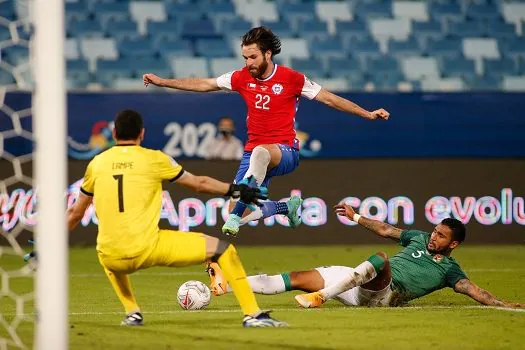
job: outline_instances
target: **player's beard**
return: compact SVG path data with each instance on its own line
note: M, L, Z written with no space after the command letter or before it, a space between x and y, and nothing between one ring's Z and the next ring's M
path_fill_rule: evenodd
M257 68L252 70L252 67L250 67L249 72L252 77L259 79L261 79L262 76L266 70L268 66L268 63L264 57L263 60L261 64Z

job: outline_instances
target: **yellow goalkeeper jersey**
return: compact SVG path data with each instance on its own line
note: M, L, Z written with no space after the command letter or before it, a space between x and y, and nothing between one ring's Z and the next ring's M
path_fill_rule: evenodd
M179 178L184 172L181 166L173 159L160 151L152 150L134 145L117 145L95 157L89 164L86 170L81 190L85 195L94 196L94 204L99 223L97 242L97 251L106 255L124 258L130 258L138 256L158 240L158 224L160 217L162 189L162 180L168 180L173 181Z

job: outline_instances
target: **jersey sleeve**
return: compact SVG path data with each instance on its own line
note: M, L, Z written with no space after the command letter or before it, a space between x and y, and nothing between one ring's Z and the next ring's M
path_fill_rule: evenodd
M445 277L448 286L452 288L454 288L454 287L459 280L464 279L468 279L468 278L465 272L456 264L452 264L450 268L447 271Z
M237 91L238 82L238 78L239 74L235 71L231 71L231 72L226 73L216 78L216 81L218 86L221 90L228 91Z
M83 178L83 182L81 188L80 186L80 191L84 194L88 196L93 196L94 194L94 186L95 180L93 174L93 162L94 164L96 158L92 159L94 160L91 160L86 169L86 171Z
M417 230L403 230L400 235L400 245L404 247L405 247L409 244L412 239L413 238L423 234L427 234L426 232Z
M172 157L170 157L164 153L159 151L159 158L156 164L157 169L156 170L162 180L168 180L171 182L176 181L184 172L182 166L175 161Z
M314 99L318 94L320 91L322 87L320 85L303 75L303 85L301 91L301 96L302 96L310 100Z

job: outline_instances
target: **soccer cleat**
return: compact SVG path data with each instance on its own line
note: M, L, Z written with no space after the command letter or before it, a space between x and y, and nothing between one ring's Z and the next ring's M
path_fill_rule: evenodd
M248 328L253 328L274 327L286 327L289 325L285 322L279 321L274 319L269 316L270 311L263 311L259 315L255 317L251 316L245 316L243 320L243 327Z
M208 274L210 278L210 288L214 296L219 296L227 293L227 288L228 284L223 276L222 271L218 264L214 262L208 262L206 270L205 270Z
M230 236L236 237L239 231L240 222L241 218L235 214L230 214L224 225L222 227L222 232L227 235Z
M301 206L302 200L300 197L296 196L292 196L286 203L288 208L288 212L287 216L290 228L295 228L301 224L301 218L298 213L298 210Z
M313 308L321 306L325 301L324 297L322 296L320 292L314 292L312 293L304 294L300 294L295 296L295 299L300 306L304 308Z
M144 323L142 314L139 312L135 312L128 314L121 323L121 326L142 326Z

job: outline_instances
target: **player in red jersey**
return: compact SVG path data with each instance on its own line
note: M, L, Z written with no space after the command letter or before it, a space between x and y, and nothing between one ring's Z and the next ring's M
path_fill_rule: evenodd
M388 120L389 114L384 108L370 112L351 102L328 91L309 79L305 75L290 68L275 64L272 59L281 51L281 41L267 27L258 27L252 29L243 36L241 45L242 55L246 63L244 68L224 74L217 78L199 78L163 79L153 74L144 74L143 79L145 85L153 84L159 86L188 91L205 92L221 90L238 92L245 101L248 111L247 118L248 140L245 146L245 152L235 179L235 184L253 175L257 185L267 187L271 177L283 175L291 172L298 166L299 158L298 142L294 128L295 116L300 96L319 101L330 107L371 120L379 119ZM231 214L221 230L228 235L237 235L240 225L250 221L278 214L287 215L290 227L295 227L301 223L297 211L301 204L301 198L293 197L286 202L272 201L264 202L262 208L257 208L250 214L242 218L247 206L240 201L230 204Z

